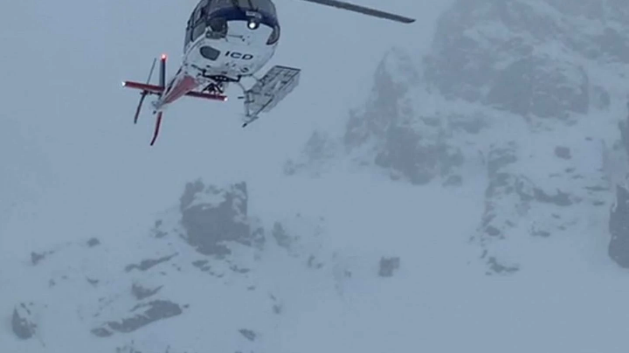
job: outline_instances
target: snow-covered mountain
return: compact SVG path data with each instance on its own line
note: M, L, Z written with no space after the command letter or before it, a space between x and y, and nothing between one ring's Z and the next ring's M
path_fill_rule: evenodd
M218 351L243 352L272 350L277 339L274 329L316 300L316 293L325 290L321 285L334 286L336 254L326 252L321 219L310 220L298 215L275 221L267 226L261 224L248 210L247 184L243 182L222 187L207 185L199 180L187 184L178 204L163 213L145 234L129 236L126 253L120 256L120 245L104 239L93 238L32 251L26 272L30 275L19 280L19 287L30 287L32 291L12 296L17 301L11 319L12 330L19 339L27 341L11 340L5 343L4 351L56 351L86 347L99 352L202 352L210 345ZM342 272L336 280L342 281Z
M82 152L59 143L56 147L71 154L62 166L67 169L79 161L97 169L69 177L35 207L17 207L0 230L0 311L6 318L0 337L1 352L193 353L204 352L444 352L626 352L626 270L629 266L629 110L626 88L629 59L629 3L610 0L565 1L545 0L458 0L438 18L431 45L390 49L376 67L369 96L351 112L339 111L344 127L323 124L304 142L302 152L268 156L268 151L286 151L282 145L269 146L269 131L282 126L271 118L244 138L221 125L225 138L213 134L207 151L198 151L189 140L161 144L151 155L125 151L99 152L91 164L80 158ZM294 118L289 97L278 110ZM316 117L331 108L322 106L300 118ZM170 124L170 139L185 136ZM199 121L194 122L214 129L220 122ZM295 92L294 102L313 97ZM114 182L123 170L132 176ZM306 93L323 89L310 86Z
M286 167L289 174L302 170L321 170L318 166L338 156L348 156L361 165L374 165L397 180L402 179L414 185L437 184L467 188L484 187L483 213L472 239L480 244L491 272L516 273L531 252L522 250L522 244L550 237L559 238L573 234L589 234L589 240L600 244L608 239L608 221L617 186L621 204L626 184L628 158L626 146L628 106L627 79L629 21L623 16L629 9L625 2L587 1L568 5L558 1L495 1L480 0L458 2L440 18L431 51L423 57L421 65L415 65L415 55L394 49L383 60L374 77L374 88L366 106L352 113L342 136L326 136L321 130L314 133L297 162L291 160ZM629 251L619 239L610 244L610 256L624 267L629 265L623 253ZM621 213L616 212L611 224L623 223Z

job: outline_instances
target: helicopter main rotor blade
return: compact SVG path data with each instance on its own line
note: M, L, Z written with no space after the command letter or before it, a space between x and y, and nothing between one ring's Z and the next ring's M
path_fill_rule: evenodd
M349 3L336 0L302 0L305 1L320 4L343 9L368 15L376 17L395 21L405 23L412 23L416 21L413 19L385 12L378 10L357 5Z

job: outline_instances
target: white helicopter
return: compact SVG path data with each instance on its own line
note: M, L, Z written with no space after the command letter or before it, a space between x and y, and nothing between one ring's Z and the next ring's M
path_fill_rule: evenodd
M191 15L187 23L182 64L173 78L165 84L167 55L161 55L159 85L149 84L157 60L154 60L146 83L127 81L123 82L124 87L141 90L141 96L133 122L137 122L144 99L149 94L157 95L158 99L153 104L153 114L157 114L154 134L150 146L154 144L159 133L163 112L168 105L184 96L223 101L227 100L225 93L228 84L233 83L240 85L244 95L245 116L244 127L258 118L260 113L269 111L297 86L301 69L275 65L260 80L254 76L273 56L280 38L280 27L274 3L270 0L200 0ZM310 2L347 10L372 16L404 23L413 23L414 19L336 0L303 0ZM257 82L247 90L240 81L243 77L253 77Z

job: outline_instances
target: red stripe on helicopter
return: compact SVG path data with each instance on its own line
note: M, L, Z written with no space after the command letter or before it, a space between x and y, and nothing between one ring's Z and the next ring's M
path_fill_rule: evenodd
M174 101L192 91L199 85L194 78L187 75L185 75L177 79L163 97L163 103L166 104L172 103Z
M160 86L142 83L131 81L126 81L122 83L124 87L146 91L155 94L161 94L164 90L164 88ZM217 100L226 101L228 97L224 95L202 92L191 91L185 94L190 97L201 98L211 100Z

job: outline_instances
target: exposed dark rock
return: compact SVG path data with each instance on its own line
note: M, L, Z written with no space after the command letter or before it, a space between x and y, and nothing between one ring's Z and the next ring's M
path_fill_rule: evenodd
M35 333L37 325L32 322L32 313L26 304L22 303L15 307L13 312L12 319L12 329L14 333L18 338L26 340L32 337Z
M488 124L485 120L480 117L471 116L467 115L452 115L449 120L449 128L452 130L461 130L467 133L472 134L478 134L482 130L488 126Z
M95 335L101 337L111 336L114 332L127 333L135 331L152 323L161 320L173 317L182 314L183 311L179 305L169 301L163 300L156 300L145 304L140 304L133 308L131 312L135 312L144 309L142 312L131 317L125 318L119 321L113 321L106 323L105 327L95 328L90 331Z
M565 159L571 159L572 157L570 148L562 146L557 146L554 151L555 155L560 158Z
M461 186L463 182L463 180L461 176L459 175L452 175L448 177L443 183L444 186Z
M129 272L134 269L137 269L141 271L145 271L161 263L166 262L170 260L178 254L174 254L172 255L166 256L156 259L150 259L142 260L140 264L131 264L126 266L125 269L126 272Z
M491 271L486 273L489 275L496 273L494 274L512 274L520 270L518 266L510 266L504 265L498 262L498 260L494 257L489 257L487 261L487 265L488 264Z
M587 186L583 188L585 189L592 192L605 192L609 190L609 188L605 186Z
M535 199L540 202L547 203L551 203L557 206L564 207L569 206L573 203L570 198L570 195L559 190L558 189L556 195L550 195L538 188L534 188L534 193Z
M426 116L418 117L409 98L419 81L419 76L412 59L405 53L397 50L388 53L378 66L374 79L374 88L364 109L352 111L348 120L343 141L347 151L369 149L368 153L363 154L365 164L372 164L390 172L390 177L396 180L403 179L415 185L425 184L438 176L448 176L453 168L460 166L465 160L462 152L448 143L450 128L447 117L435 116ZM473 130L478 127L473 124L466 126L465 121L461 120L459 126Z
M249 273L251 270L246 268L242 268L235 265L231 265L230 268L233 272L243 274Z
M131 345L124 345L126 346L116 348L116 352L114 353L143 353L143 352L133 347L133 343L132 341ZM168 351L165 352L168 353Z
M398 257L392 257L388 258L384 257L380 259L379 268L379 276L382 277L389 277L393 276L394 271L398 269L400 265L400 258Z
M346 132L344 138L344 144L349 148L359 146L367 142L369 138L374 136L379 137L384 136L389 126L398 126L403 123L409 112L404 110L404 104L400 104L405 94L409 92L410 88L418 82L419 75L411 57L397 49L388 53L378 66L374 78L374 86L371 97L365 112L352 112L346 127Z
M605 88L597 86L593 86L591 92L592 102L593 106L601 110L609 108L611 104L611 98L609 92Z
M550 237L551 233L547 231L543 230L538 230L534 229L531 231L531 235L536 236L542 237L547 238L545 237Z
M613 12L624 5L607 5L614 8L598 12L593 18L591 13L563 17L562 21L557 21L540 7L526 1L460 0L438 20L432 55L426 56L424 74L431 87L435 87L447 98L483 103L518 115L565 119L572 114L583 114L588 112L591 104L601 108L609 107L609 94L601 88L594 90L590 88L590 82L587 72L577 63L550 55L539 49L546 43L560 41L562 45L593 60L612 58L624 63L629 55L629 41L624 34L620 34L611 20ZM583 16L587 16L593 26L607 28L603 35L597 35L584 28L591 28L583 24ZM559 5L559 1L552 0L554 6L560 8L573 7L565 4ZM499 32L493 28L503 28Z
M250 341L254 341L256 338L256 334L254 331L247 329L240 329L239 332L246 338Z
M100 241L96 238L92 238L88 240L87 245L90 247L94 247L100 244Z
M621 134L621 140L627 154L629 157L629 114L626 119L623 121L619 122L619 127ZM628 101L627 105L628 111L629 109L629 103ZM629 163L629 159L627 162Z
M271 299L273 303L272 310L274 314L279 315L283 312L283 306L274 295L270 295L270 299Z
M46 251L41 253L31 252L31 263L34 265L36 265L46 258L46 257L55 253L54 251Z
M275 222L271 233L274 238L279 246L289 249L294 239L288 234L283 225L279 222Z
M306 143L301 153L302 160L298 161L289 160L284 166L284 173L287 175L293 175L301 169L314 166L323 164L334 156L337 151L336 149L337 145L335 140L330 139L325 133L318 131L313 132L311 136Z
M461 165L464 161L463 154L459 150L451 148L443 141L432 141L424 142L422 136L413 130L407 127L397 126L389 126L386 132L385 143L384 147L376 156L374 162L378 166L398 172L402 175L409 179L412 184L419 185L426 184L438 175L448 174L454 167Z
M33 265L37 265L40 261L44 259L46 255L45 253L39 254L40 253L31 252L31 262Z
M197 260L192 263L194 267L196 267L203 271L209 271L211 268L212 267L208 265L209 261L207 260Z
M512 141L504 146L493 146L488 155L487 170L489 180L489 184L485 192L485 209L482 220L481 227L481 232L486 235L492 238L503 238L503 230L506 221L497 216L502 210L501 205L505 202L511 203L519 200L514 200L510 198L512 194L519 195L520 199L524 199L528 198L524 185L523 180L509 173L507 167L517 161L516 150L516 146Z
M517 162L516 147L514 143L510 142L507 146L503 147L497 147L493 146L489 154L488 159L488 174L491 179L494 179L497 175L498 171L510 164Z
M242 182L233 185L227 189L221 189L211 186L206 186L200 181L187 184L184 194L181 198L180 208L182 213L181 223L186 232L185 237L186 241L200 253L206 255L214 255L221 258L231 253L226 243L235 242L249 246L260 246L264 240L263 233L251 231L250 221L247 214L247 208L248 196L246 183Z
M161 238L165 237L168 233L162 230L161 227L163 223L163 221L161 220L157 220L154 225L152 232L153 232L153 236L157 238Z
M151 296L152 296L158 292L164 286L159 286L155 288L151 289L146 288L136 283L135 282L132 286L132 293L136 298L138 300L142 300Z
M307 266L310 268L320 269L323 267L323 263L320 262L315 259L317 258L313 255L310 255L307 261Z
M611 239L609 244L608 251L609 256L620 266L624 268L629 268L629 190L621 186L617 186L616 191L616 202L611 212L609 223L609 231L611 235Z
M567 118L571 112L584 114L588 112L588 76L581 68L564 65L565 67L555 67L551 61L544 59L525 58L513 63L504 69L496 73L496 79L491 85L490 91L484 98L485 103L521 116L528 116L533 115L544 118ZM579 76L579 84L573 87L571 76ZM569 77L563 71L571 71Z
M113 335L113 333L112 331L102 327L98 328L95 328L90 331L93 334L98 337L108 337Z

